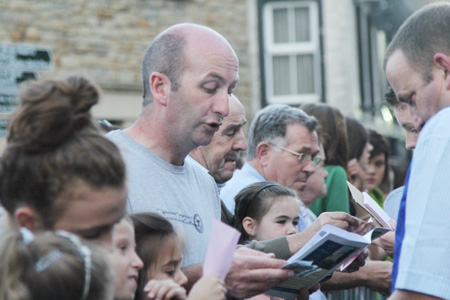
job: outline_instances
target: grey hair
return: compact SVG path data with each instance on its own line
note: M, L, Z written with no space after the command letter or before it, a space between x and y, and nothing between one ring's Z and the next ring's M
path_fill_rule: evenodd
M275 144L283 142L285 146L289 142L286 137L287 130L287 126L291 124L299 124L305 126L311 133L315 130L318 124L317 120L313 117L306 114L303 110L280 104L274 104L266 107L258 112L251 123L249 131L248 141L247 158L250 161L256 157L256 150L259 143L264 142Z
M143 87L143 105L144 107L153 101L150 84L150 77L153 72L159 72L166 75L170 79L172 86L172 91L177 91L180 85L181 77L187 65L184 53L184 50L187 42L182 30L178 29L176 30L170 29L158 35L147 49L143 57L141 69L142 69Z

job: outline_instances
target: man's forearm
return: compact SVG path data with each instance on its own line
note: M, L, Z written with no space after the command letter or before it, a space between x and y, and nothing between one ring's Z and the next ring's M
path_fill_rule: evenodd
M318 230L318 229L313 226L309 226L308 228L299 233L287 236L287 241L289 245L289 249L292 256L294 254L304 246L314 235Z
M359 271L351 273L346 273L335 271L330 279L321 283L321 290L325 292L328 291L337 290L348 289L360 286L365 286L367 282L367 277L365 276L363 271Z

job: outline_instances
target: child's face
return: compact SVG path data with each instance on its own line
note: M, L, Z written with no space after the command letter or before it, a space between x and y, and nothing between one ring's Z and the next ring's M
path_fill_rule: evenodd
M113 261L115 265L115 285L114 300L130 300L134 299L135 292L137 287L138 271L143 267L143 263L137 255L135 251L135 239L134 230L130 222L123 218L121 222L114 226L112 240L113 238Z
M274 200L269 210L255 226L254 235L252 238L256 240L268 240L282 236L294 234L298 232L298 227L300 204L298 199L290 196L281 196Z
M154 279L158 280L162 280L171 279L181 286L187 283L187 278L180 268L181 258L181 251L178 239L175 237L169 238L160 246L160 251L159 256L156 262L148 267L146 271L148 280Z

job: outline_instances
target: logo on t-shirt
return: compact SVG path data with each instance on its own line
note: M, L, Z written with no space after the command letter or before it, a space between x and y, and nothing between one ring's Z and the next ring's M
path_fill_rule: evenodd
M190 225L193 225L199 233L203 233L204 229L203 221L202 221L201 217L197 214L196 214L192 217L178 213L179 212L164 211L160 209L158 209L158 213L159 213L168 219L174 221L182 222L182 223Z

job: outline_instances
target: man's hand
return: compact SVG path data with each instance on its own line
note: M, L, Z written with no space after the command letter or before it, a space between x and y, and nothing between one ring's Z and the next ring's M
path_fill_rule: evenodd
M373 229L374 225L352 216L344 212L324 212L309 226L305 230L301 232L296 234L290 235L286 237L289 245L289 249L292 255L300 249L325 225L328 224L335 226L348 231L353 232L360 234L364 234Z
M352 216L344 212L325 212L320 214L318 218L313 223L310 227L315 229L317 233L324 225L329 224L351 232L354 232L360 234L364 234L373 229L374 225L371 223L366 222L358 218Z
M368 260L363 268L361 268L361 271L364 271L367 277L367 282L365 286L380 293L386 297L390 295L391 291L391 276L392 268L393 264L388 261L374 261Z
M292 270L279 269L286 264L286 261L273 258L273 254L267 254L243 247L241 247L235 251L231 268L225 280L225 284L229 294L237 298L247 298L262 293L270 288L280 284L288 278L295 275Z
M368 257L369 253L367 250L364 250L353 260L351 264L346 267L343 271L343 272L348 273L352 273L357 271L362 267L364 266L366 262L366 258Z
M394 232L388 232L383 235L379 238L373 241L372 243L384 249L389 256L393 257L395 245L395 233L396 223L393 219L389 221L391 227L394 229Z

